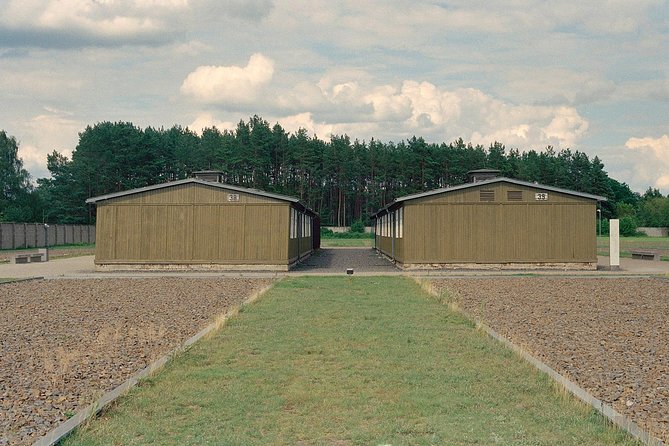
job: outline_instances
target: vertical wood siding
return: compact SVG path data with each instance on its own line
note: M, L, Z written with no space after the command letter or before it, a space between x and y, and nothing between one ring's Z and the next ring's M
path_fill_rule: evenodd
M240 196L238 202L229 202L227 190L196 184L192 184L142 193L98 203L97 231L99 240L96 250L96 263L212 263L235 264L288 264L288 231L290 203L276 199L260 198L232 191Z
M115 255L115 251L116 247L114 229L115 213L115 209L111 207L102 207L97 210L96 231L96 242L95 253L103 258L113 258Z
M596 204L595 200L548 191L548 201L536 201L535 193L547 191L506 183L481 186L494 192L494 201L481 202L480 188L474 187L404 202L404 238L395 240L395 258L402 263L532 263L596 262ZM391 237L377 237L377 247L387 255L391 255L392 241ZM506 191L522 191L522 200L518 201L519 193L508 195Z

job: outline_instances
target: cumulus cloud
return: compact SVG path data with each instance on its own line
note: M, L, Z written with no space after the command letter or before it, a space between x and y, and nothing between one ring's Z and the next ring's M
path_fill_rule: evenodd
M469 88L451 90L423 81L405 80L398 89L390 85L372 86L362 86L356 82L346 82L333 85L324 93L333 109L346 105L340 111L342 118L356 109L358 122L378 122L393 123L400 134L415 134L442 140L448 140L460 137L485 145L495 141L520 147L553 145L559 147L569 147L576 143L588 130L588 123L573 107L561 106L516 105L505 102L477 89Z
M326 107L327 99L324 92L319 86L309 82L301 81L296 84L293 88L285 91L279 92L277 96L277 105L280 109L290 111L313 110L322 110Z
M659 138L646 137L640 138L633 137L628 139L625 145L628 149L635 150L643 150L651 152L657 159L668 165L669 165L669 135L664 135Z
M398 85L375 84L371 78L353 79L326 76L315 84L302 82L287 90L264 95L259 105L285 117L278 120L289 126L289 130L304 128L320 135L346 133L359 138L403 138L417 134L437 141L448 141L461 137L474 143L486 145L496 141L519 148L540 148L550 145L557 147L574 147L586 134L590 125L574 107L563 105L558 106L510 103L478 89L471 88L449 89L424 81L405 80ZM236 67L215 68L204 71L199 70L191 74L182 87L182 92L198 97L201 101L221 104L255 97L253 87L241 73L249 70Z
M55 150L69 157L78 142L78 132L86 125L72 118L72 113L53 107L44 107L45 113L34 116L25 122L21 123L17 137L20 143L18 155L22 158L25 168L36 178L50 176L46 167L47 155Z
M226 121L222 121L217 119L210 113L200 113L195 119L188 127L190 129L200 135L205 128L211 128L216 127L219 131L228 130L233 130L236 128L236 124L232 122Z
M669 170L669 135L666 134L658 138L648 137L639 138L635 137L629 138L625 144L625 148L635 151L639 151L651 155L651 159L638 157L635 157L636 175L642 178L648 184L652 184L657 187L666 191L669 187L669 174L665 173Z
M279 119L279 124L288 132L294 133L301 129L305 130L312 135L317 135L321 138L326 138L333 134L337 134L334 124L316 123L311 113L307 112L298 114L284 117Z
M181 93L191 97L200 102L207 103L230 103L241 104L253 102L262 89L271 81L274 71L274 62L260 53L252 54L246 67L232 66L201 66L187 76L181 86Z

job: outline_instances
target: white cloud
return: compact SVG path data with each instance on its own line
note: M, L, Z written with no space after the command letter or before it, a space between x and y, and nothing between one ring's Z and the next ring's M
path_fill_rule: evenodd
M412 117L411 99L407 96L393 87L388 85L374 88L370 93L363 95L362 99L364 103L369 104L373 107L372 118L377 121L403 121Z
M311 110L313 111L322 109L326 106L327 100L325 93L319 86L309 82L301 81L296 84L292 89L279 93L277 97L277 106L281 109L291 111Z
M669 175L665 172L669 171L669 135L666 134L658 138L648 137L638 138L634 137L627 140L625 147L630 150L642 152L651 156L649 157L634 156L635 174L648 184L652 184L656 187L666 190L669 186Z
M669 175L662 175L655 181L655 185L656 187L666 191L669 187Z
M160 24L155 19L148 17L135 17L126 15L106 14L101 17L99 15L105 7L98 3L82 0L62 0L58 2L48 2L44 9L37 14L34 22L38 27L48 29L60 29L73 28L105 36L149 33L154 32L160 28Z
M43 107L47 113L34 116L19 126L20 132L17 137L20 141L18 156L22 158L25 168L36 178L50 176L46 167L47 155L56 150L69 158L78 141L78 132L84 128L85 124L71 118L71 113L51 107Z
M22 47L26 46L47 47L76 47L92 45L119 45L131 43L165 43L174 39L176 35L184 29L188 20L183 20L190 8L189 0L10 0L0 15L0 34L4 47Z
M479 144L487 145L495 141L523 149L542 148L551 145L559 148L574 147L586 134L590 124L572 107L507 103L478 89L470 88L450 90L430 83L407 80L398 85L375 85L370 77L362 76L363 81L337 76L335 81L328 75L315 84L301 83L290 89L277 93L276 97L270 95L256 96L243 74L245 69L233 67L234 76L228 74L230 67L224 67L223 72L214 71L213 75L190 75L181 92L197 94L202 101L225 103L232 101L241 102L243 98L255 98L254 107L273 110L279 121L289 132L302 128L321 136L346 133L357 138L400 139L416 135L438 142L461 138ZM202 122L215 122L211 115L205 114Z
M321 135L332 133L346 133L358 138L403 138L416 134L437 141L449 141L460 137L484 145L497 141L519 148L542 148L548 145L559 147L574 147L586 134L590 125L574 107L524 104L511 104L475 88L448 89L425 81L404 80L399 86L384 84L376 85L369 76L352 79L340 75L334 79L328 75L315 84L301 83L292 89L277 94L276 98L264 96L264 104L284 115L292 129L302 127Z
M633 137L628 139L625 145L628 149L635 150L642 150L649 151L659 160L668 165L669 165L669 135L664 135L659 138L646 137L640 138Z
M477 90L460 90L460 94L453 92L439 89L438 87L428 82L404 81L402 88L402 94L410 100L412 111L412 115L409 121L412 126L416 127L443 126L448 122L454 123L461 114L461 104L462 96L469 96L469 100L475 100L474 96L478 96Z
M404 81L399 92L390 87L373 89L375 95L375 114L386 105L386 111L397 111L386 115L393 118L405 128L419 135L430 136L443 140L449 140L461 137L486 145L494 141L499 141L509 145L522 147L551 145L568 147L576 143L587 132L588 124L574 108L564 106L558 107L508 104L479 90L470 88L451 90L441 88L428 82ZM363 95L362 101L367 100L371 95Z
M569 147L574 145L586 132L589 126L588 122L580 116L574 108L564 106L562 107L552 108L548 109L551 120L547 126L540 128L548 142L553 141L557 141L557 145Z
M254 101L263 87L271 81L274 71L274 62L260 53L252 54L246 67L232 66L201 66L187 76L181 86L181 93L204 103L224 103L229 102L239 104L250 103Z
M222 121L217 119L210 113L200 113L196 118L188 127L190 129L200 135L205 128L211 128L216 127L219 131L228 130L233 130L236 128L236 124L232 122L226 121Z
M323 123L315 123L311 113L307 112L295 115L285 117L278 120L279 124L288 132L292 133L296 132L300 129L304 129L311 135L318 135L320 139L327 138L332 134L336 133L334 125Z

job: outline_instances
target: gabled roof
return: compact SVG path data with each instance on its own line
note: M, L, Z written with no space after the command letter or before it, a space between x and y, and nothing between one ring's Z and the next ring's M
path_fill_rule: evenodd
M188 184L196 184L223 189L230 190L237 192L264 197L271 198L296 204L309 213L316 215L315 212L307 207L296 198L267 192L255 189L242 187L221 183L206 181L194 178L189 178L185 179L169 182L108 194L90 198L86 200L86 203L96 203L116 198L127 196Z
M502 182L550 191L578 197L600 201L608 201L605 197L575 191L561 188L534 183L503 177L497 177L492 179L443 188L396 198L394 201L377 211L374 216L381 214L402 202L408 201L444 193L448 193L460 190Z

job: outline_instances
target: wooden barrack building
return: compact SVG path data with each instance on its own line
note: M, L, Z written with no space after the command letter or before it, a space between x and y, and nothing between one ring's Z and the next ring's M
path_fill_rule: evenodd
M95 263L98 269L203 269L286 270L318 248L320 231L318 215L304 205L296 198L220 183L220 174L216 172L196 172L196 177L91 198L86 201L97 206L96 230L97 234Z
M461 185L398 198L375 214L375 248L404 268L544 268L596 269L597 263L596 232L597 202L607 200L599 196L501 177L491 177L490 171L476 171L485 174L484 179Z

